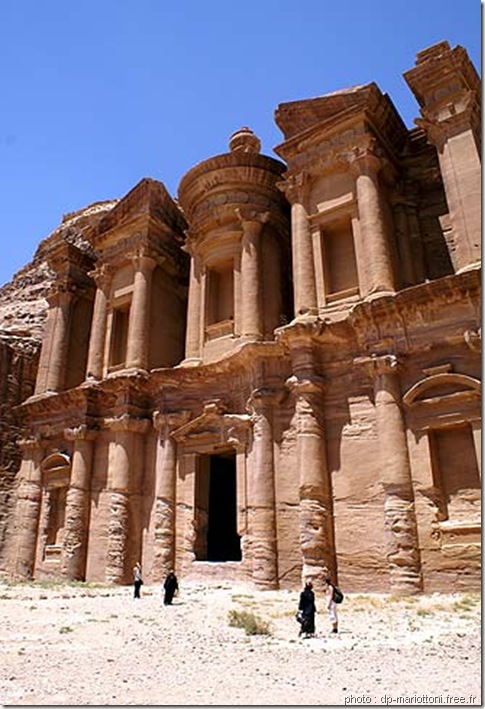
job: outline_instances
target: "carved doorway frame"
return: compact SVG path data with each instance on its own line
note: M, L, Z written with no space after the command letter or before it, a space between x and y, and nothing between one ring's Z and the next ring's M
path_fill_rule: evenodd
M236 565L246 568L248 560L246 554L248 529L248 480L247 459L251 444L252 417L247 414L232 414L227 412L220 402L207 402L204 407L203 413L174 431L172 435L177 443L178 463L176 494L177 513L176 518L176 555L185 569L190 569L194 563L201 567L209 565L215 568L222 564L228 567ZM196 497L196 486L198 462L201 456L216 455L234 451L236 463L236 529L241 541L241 561L231 561L217 562L197 560L195 549L197 534Z

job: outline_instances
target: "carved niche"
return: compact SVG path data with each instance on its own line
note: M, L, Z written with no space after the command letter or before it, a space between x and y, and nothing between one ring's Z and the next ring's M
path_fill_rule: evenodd
M42 510L40 523L42 546L42 558L47 561L55 561L60 562L64 537L66 500L71 471L71 459L67 454L60 452L54 452L45 458L41 465L43 494L42 499Z

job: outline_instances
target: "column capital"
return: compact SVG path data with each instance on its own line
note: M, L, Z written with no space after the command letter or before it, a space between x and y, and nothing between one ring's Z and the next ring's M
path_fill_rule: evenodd
M68 305L74 297L76 288L74 284L66 282L56 282L50 293L47 294L46 299L50 307Z
M310 183L310 175L304 170L299 173L285 176L286 178L276 183L277 188L284 193L289 202L292 204L298 203L303 204L306 200L308 194Z
M415 119L416 125L424 131L430 143L441 153L448 137L445 125L434 119L428 116Z
M146 433L150 426L150 422L148 418L142 419L137 419L133 418L127 413L126 413L116 417L109 417L104 419L104 424L106 428L115 431L128 431L141 434Z
M384 164L384 159L372 148L355 148L352 153L347 156L347 162L354 177L358 177L362 175L368 175L372 177L377 176Z
M150 272L156 267L158 259L152 254L150 254L145 250L141 250L130 254L130 258L136 271Z
M464 339L467 345L472 351L476 353L481 354L481 327L475 330L468 329L464 331Z
M389 354L377 355L375 354L368 356L354 358L354 365L364 367L371 378L375 378L385 374L397 374L400 367L400 363L397 357L393 354Z
M95 282L97 287L104 291L110 284L113 276L113 268L109 265L105 263L102 263L97 265L94 269L88 272L88 274Z
M446 141L452 137L469 129L470 127L480 123L480 105L473 91L464 92L463 100L458 108L452 103L447 108L448 114L442 117L437 113L430 110L423 112L423 117L415 119L415 123L424 130L430 142L441 152Z
M318 395L323 394L326 386L326 382L324 378L317 375L313 375L301 377L293 375L286 380L286 385L296 396L305 398L311 395Z
M187 253L193 258L198 257L198 245L201 238L201 232L191 227L184 230L185 238L185 242L180 248Z
M191 416L191 412L188 410L165 412L157 410L152 413L152 419L153 427L165 437L169 436L176 430L187 423Z
M282 402L288 392L282 388L261 387L253 390L246 403L246 410L253 415L262 415L268 407L272 407Z
M250 225L254 223L262 227L268 220L270 216L269 211L261 212L253 209L247 208L238 208L234 209L238 219L243 226L243 229L246 225Z
M83 424L76 427L66 428L63 431L64 439L74 441L79 440L85 440L90 441L95 439L98 434L98 431Z
M242 227L243 235L242 237L243 243L250 243L256 241L260 235L265 223L269 220L270 214L269 212L258 212L258 211L246 208L236 208L235 212Z
M21 438L16 441L16 445L23 451L40 451L43 447L43 443L40 437L33 436L31 437Z

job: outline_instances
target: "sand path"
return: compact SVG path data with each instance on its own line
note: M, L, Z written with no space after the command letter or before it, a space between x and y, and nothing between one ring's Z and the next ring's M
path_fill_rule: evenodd
M313 639L300 640L294 615L298 597L297 591L258 592L243 586L181 584L181 593L171 608L162 606L160 587L143 586L141 600L133 600L131 588L60 585L0 585L0 612L2 635L0 666L0 701L5 705L369 705L412 703L413 694L419 704L481 704L480 598L476 595L433 595L404 600L380 595L347 595L340 609L340 635L331 637L322 597L317 597L317 633ZM230 609L252 611L271 624L272 634L250 636L227 622Z

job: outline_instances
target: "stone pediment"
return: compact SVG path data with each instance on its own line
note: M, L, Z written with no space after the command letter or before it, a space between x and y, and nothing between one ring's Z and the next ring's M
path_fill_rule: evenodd
M180 232L181 238L183 231L187 225L181 210L161 182L150 178L144 178L121 199L116 205L96 226L93 236L98 239L104 234L120 228L142 217L156 219L162 222L174 232Z
M279 105L275 113L275 121L285 135L286 140L307 130L337 117L352 113L359 112L372 107L378 102L382 95L375 82L364 85L360 85L312 99L284 103Z
M471 422L479 420L480 416L481 388L481 382L473 377L458 373L451 372L451 365L443 365L423 371L427 376L414 384L402 397L403 404L412 420L412 425L415 430L434 428L451 425L459 425L467 421Z
M43 483L46 488L51 489L62 487L66 487L69 483L71 460L69 456L62 452L54 452L45 458L41 465Z
M56 452L46 457L42 463L41 468L42 472L47 473L52 473L70 466L71 462L70 458L66 453Z
M213 445L242 446L246 440L248 431L252 424L252 417L248 414L233 414L225 413L218 404L211 403L205 405L203 413L175 430L172 435L177 442L205 443Z
M362 138L377 138L379 145L392 155L400 151L407 137L407 129L389 96L381 91L374 82L331 93L321 97L305 100L280 104L275 113L275 120L285 136L285 142L275 147L275 152L287 161L296 154L300 157L303 150L316 150L314 142L321 144L319 150L333 150L338 153L356 147Z
M432 402L436 400L444 400L451 397L462 396L467 396L479 399L481 388L481 383L477 380L467 375L449 372L441 372L431 375L413 385L403 396L403 403L408 407L419 403Z

